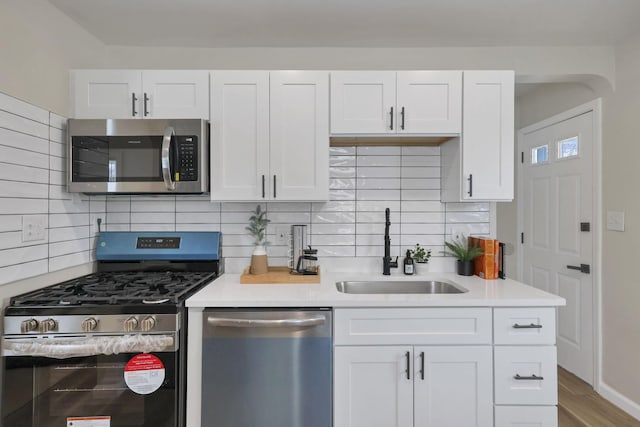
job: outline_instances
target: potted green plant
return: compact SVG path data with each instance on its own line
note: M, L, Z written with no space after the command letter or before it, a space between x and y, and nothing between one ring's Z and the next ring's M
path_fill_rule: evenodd
M266 211L262 211L261 207L258 203L255 210L249 219L249 225L245 228L252 237L253 237L255 246L252 254L250 272L252 274L263 274L268 272L268 263L267 259L266 246L268 243L266 240L266 229L270 220L266 218Z
M416 244L414 249L409 250L410 255L416 264L416 273L425 272L427 269L427 265L431 256L432 250L423 248L420 244Z
M443 254L457 257L457 274L465 276L471 276L474 272L474 259L483 253L483 249L475 245L471 245L466 237L462 236L461 238L452 240L452 242L444 241L446 248Z

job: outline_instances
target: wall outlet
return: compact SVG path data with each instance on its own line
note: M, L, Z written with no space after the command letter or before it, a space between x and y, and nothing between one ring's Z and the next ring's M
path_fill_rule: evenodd
M284 225L279 225L274 227L275 236L274 240L274 244L279 245L289 245L291 237L291 227Z
M27 215L22 217L22 242L37 241L42 241L46 240L47 220L47 215Z
M624 212L608 211L606 218L606 226L608 230L624 232L625 225Z
M466 227L462 226L451 225L450 230L449 239L454 240L459 240L468 235Z

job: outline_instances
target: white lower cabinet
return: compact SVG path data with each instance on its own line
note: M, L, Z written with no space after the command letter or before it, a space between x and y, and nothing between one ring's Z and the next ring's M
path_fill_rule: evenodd
M495 427L557 427L558 423L557 406L497 406L495 410Z
M334 309L335 340L334 359L334 427L431 427L452 426L493 427L493 363L491 341L491 310L487 308L444 308L370 309Z
M356 347L346 346L335 348L334 417L334 427L413 427L466 426L488 427L493 425L491 346L464 347L440 346L433 347L427 346L372 346Z

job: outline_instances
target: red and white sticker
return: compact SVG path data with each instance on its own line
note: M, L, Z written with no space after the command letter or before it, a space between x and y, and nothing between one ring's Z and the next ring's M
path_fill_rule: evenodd
M95 416L93 417L67 417L67 427L110 427L111 416Z
M153 393L161 387L165 377L165 369L161 360L157 357L151 354L140 354L135 356L125 365L124 378L127 385L133 392L143 395Z

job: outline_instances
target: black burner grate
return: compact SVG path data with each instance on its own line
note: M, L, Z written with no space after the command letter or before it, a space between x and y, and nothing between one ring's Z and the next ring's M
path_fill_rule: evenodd
M161 272L98 272L67 281L11 298L11 306L27 306L42 307L46 306L87 305L144 304L177 304L181 302L192 292L215 278L217 274L209 272L182 272L165 271Z

